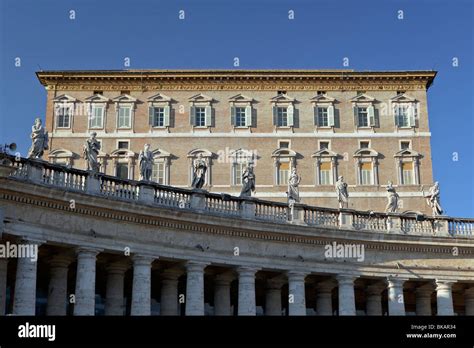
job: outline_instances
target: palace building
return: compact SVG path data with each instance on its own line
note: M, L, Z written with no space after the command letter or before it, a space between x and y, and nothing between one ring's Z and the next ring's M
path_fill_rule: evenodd
M159 183L176 187L190 187L193 158L202 153L208 165L205 189L239 195L243 167L250 161L255 163L256 197L285 202L289 172L294 166L302 178L300 189L303 203L326 207L338 207L333 185L340 174L349 185L350 209L383 211L386 203L385 185L391 180L400 196L400 211L431 213L422 196L433 182L428 117L427 91L437 73L430 71L401 71L361 72L350 70L127 70L122 71L43 71L36 74L47 90L46 125L50 135L50 150L46 158L55 163L86 169L86 164L82 156L82 147L91 132L96 132L102 148L100 156L101 172L125 179L139 179L137 157L145 143L149 143L155 156L153 180Z
M433 215L423 195L433 183L426 92L435 77L435 72L273 71L129 71L39 71L38 78L47 89L46 126L49 132L49 151L40 158L26 158L0 153L0 315L248 315L341 315L474 315L474 219ZM101 143L100 172L88 171L82 155L84 143L93 131ZM242 168L252 161L255 165L257 196L239 198ZM139 180L138 153L149 143L155 158L152 181ZM208 163L204 189L190 189L193 160L198 156ZM288 174L295 167L302 178L300 188L301 202L288 204L286 197ZM342 174L349 186L349 207L339 208L333 183ZM389 180L400 196L399 211L384 213Z

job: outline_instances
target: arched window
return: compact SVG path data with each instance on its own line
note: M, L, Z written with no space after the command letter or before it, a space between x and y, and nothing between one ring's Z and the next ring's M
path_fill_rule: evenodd
M112 152L109 157L113 160L114 170L113 175L121 179L135 179L135 164L137 155L133 152L127 149L117 149Z
M250 162L254 162L254 152L242 149L239 149L234 151L229 155L231 163L231 184L235 186L242 186L242 174L245 168Z
M398 181L400 185L420 185L420 178L419 161L422 155L415 151L408 148L407 149L403 149L395 154L394 156L396 160L398 176Z
M315 167L316 171L315 175L316 179L316 185L334 185L337 180L337 162L338 154L328 149L324 148L316 152L311 156L316 159Z
M152 181L165 185L169 185L170 179L170 160L171 156L170 153L160 149L155 149L157 150L152 151L154 159L154 162L152 170Z
M378 174L378 161L379 153L371 148L361 148L354 153L354 157L356 161L357 185L379 185Z
M212 158L214 157L212 152L206 149L195 149L190 151L187 156L189 160L189 168L188 185L191 186L193 178L194 170L194 162L197 158L200 153L207 166L205 181L205 185L212 186Z
M48 158L49 158L51 163L63 165L70 168L74 165L73 164L74 158L78 158L79 156L68 150L64 149L55 149L49 153Z
M292 168L296 167L296 152L290 149L286 148L282 148L275 150L272 154L274 161L274 181L275 185L280 186L284 186L288 185L288 181Z

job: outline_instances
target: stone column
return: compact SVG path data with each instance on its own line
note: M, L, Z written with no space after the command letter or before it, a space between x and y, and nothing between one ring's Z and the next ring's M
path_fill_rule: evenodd
M256 316L256 308L255 285L255 276L257 269L245 267L239 267L237 270L239 276L238 297L238 316Z
M449 316L454 315L453 301L452 292L452 282L448 281L440 280L436 280L437 306L437 316Z
M214 297L214 307L216 316L228 316L232 315L231 308L230 289L230 285L234 277L231 273L218 274L215 278Z
M319 316L333 316L332 297L332 291L336 285L334 281L328 280L330 281L324 281L317 284L316 289L316 309Z
M154 258L137 255L133 256L133 257L133 281L132 290L131 313L132 316L147 316L151 315L151 264Z
M367 286L366 293L366 314L369 316L382 316L382 293L385 287L381 284L372 284Z
M282 316L282 306L281 289L284 283L284 280L277 278L275 279L270 279L266 281L265 306L265 316Z
M401 316L405 315L405 307L403 289L403 285L406 279L388 278L387 282L388 284L387 289L388 287L388 314L391 316Z
M185 314L188 316L204 316L204 270L207 265L206 263L190 261L186 266L187 275L186 292L186 299Z
M427 284L422 286L417 287L415 291L416 311L416 316L432 316L431 301L431 296L434 290L431 284Z
M160 311L160 315L165 316L179 316L178 291L178 280L182 273L182 271L177 269L166 269L161 275L161 288Z
M352 276L339 275L336 278L338 282L338 288L339 310L339 316L352 316L356 315L355 301L354 282L355 278Z
M474 316L474 286L470 286L472 287L465 289L465 294L464 292L465 300L465 315Z
M2 316L6 314L6 297L7 277L7 273L8 259L4 258L0 258L0 316Z
M46 315L51 316L65 316L67 313L67 290L68 268L72 260L70 257L58 255L49 260L50 270L50 279L48 289L48 294Z
M117 261L107 265L106 269L107 273L106 288L105 315L110 316L114 315L117 316L122 316L125 314L124 297L124 279L125 273L129 267L128 263L121 261Z
M17 265L15 287L14 293L13 312L14 315L35 315L36 303L37 264L37 260L31 258L23 257L19 257L17 260ZM31 248L39 248L40 242L25 240L20 243Z
M300 272L296 272L290 271L288 273L289 295L289 316L305 316L306 314L305 287L305 280L306 274Z
M77 248L77 269L76 280L75 297L74 316L91 316L95 314L95 294L96 272L96 257L100 250L89 248Z

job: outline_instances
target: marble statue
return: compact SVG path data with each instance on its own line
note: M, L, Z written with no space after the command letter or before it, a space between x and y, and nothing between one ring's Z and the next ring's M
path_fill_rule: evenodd
M249 163L246 167L242 174L242 187L240 195L240 197L250 197L253 191L255 194L255 176L252 163Z
M194 160L193 167L194 172L193 173L192 188L195 188L200 189L204 186L205 182L206 175L207 169L207 165L205 161L203 159L202 153L199 153L196 159Z
M343 176L339 176L335 186L335 188L339 204L339 208L343 209L344 208L348 208L348 200L349 196L347 187L347 183L344 182L344 180Z
M299 186L301 179L301 177L297 174L296 169L297 168L293 168L290 175L288 183L288 191L287 193L288 197L288 201L294 203L298 203L300 202L299 189L298 185Z
M387 196L388 202L386 207L385 212L395 213L398 209L398 202L399 196L396 192L395 188L393 186L391 181L389 181L386 189L387 191Z
M87 139L83 147L83 156L86 161L87 165L87 170L95 172L99 171L100 166L98 162L98 155L101 148L99 141L96 138L97 132L92 132L89 139Z
M141 152L140 150L138 161L139 159L140 176L140 180L149 181L151 180L152 174L152 170L154 162L153 154L150 150L150 144L146 144L145 143L144 148Z
M436 181L432 187L431 186L428 195L426 196L427 200L427 204L432 208L432 215L434 216L438 216L443 214L443 210L440 204L440 194L439 183L437 182Z
M32 127L32 131L31 135L32 143L28 153L28 158L40 159L43 155L44 151L48 149L48 144L49 140L48 137L48 133L42 125L42 122L40 118L36 118L33 126Z

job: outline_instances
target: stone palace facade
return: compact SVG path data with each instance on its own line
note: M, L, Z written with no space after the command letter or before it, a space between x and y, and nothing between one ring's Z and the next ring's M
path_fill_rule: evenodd
M389 180L394 183L400 196L400 210L430 213L423 196L433 182L428 118L427 91L437 73L430 71L416 71L358 72L350 70L280 70L276 71L162 70L129 70L125 71L43 71L37 73L39 80L47 89L46 126L50 135L50 150L45 159L85 170L86 164L82 157L82 147L91 132L96 132L101 145L100 163L102 172L125 179L139 179L137 158L145 143L150 144L155 157L152 180L159 183L179 187L190 187L193 161L199 154L203 154L208 166L205 188L211 192L240 193L242 167L251 160L255 164L256 197L285 202L289 172L295 167L302 178L300 186L302 201L308 204L327 207L338 207L333 185L340 174L348 184L351 198L349 208L364 210L383 211L386 203L385 188Z
M432 183L426 92L434 77L434 72L269 71L133 71L67 72L38 72L48 92L46 127L50 132L49 151L39 160L0 153L0 315L325 315L474 315L474 219L431 215L422 191ZM99 172L86 171L81 148L91 132L96 132L102 146ZM253 161L256 165L257 197L239 197L241 165ZM151 181L138 181L137 153L149 142L156 160ZM289 205L285 198L287 170L295 167L303 178L300 187L302 202ZM209 166L204 189L190 189L191 163L200 153ZM382 213L386 203L385 183L392 180L403 203L398 212ZM333 180L342 174L349 185L349 208L338 209ZM19 251L38 250L33 256Z

